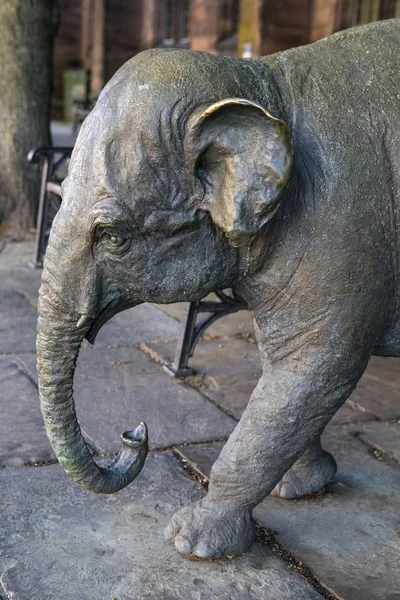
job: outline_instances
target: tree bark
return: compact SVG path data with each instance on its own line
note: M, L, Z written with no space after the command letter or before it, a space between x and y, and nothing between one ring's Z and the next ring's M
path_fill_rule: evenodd
M49 122L50 118L52 41L57 28L58 14L56 0L1 0L0 5L0 232L15 235L24 234L34 223L37 205L38 189L38 168L27 163L27 153L33 147L50 144Z

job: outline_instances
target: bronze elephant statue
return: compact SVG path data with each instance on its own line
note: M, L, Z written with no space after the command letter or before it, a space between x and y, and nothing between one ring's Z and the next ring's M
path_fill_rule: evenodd
M164 303L198 300L214 290L232 288L253 310L263 372L244 413L212 469L208 493L199 503L179 510L166 532L181 553L206 557L231 556L247 551L254 537L253 508L269 493L292 499L322 488L333 476L337 467L332 456L321 448L320 436L328 422L354 389L371 355L400 356L400 68L400 20L391 20L342 32L314 44L256 59L246 60L175 49L145 51L126 63L109 82L80 132L62 191L63 203L54 221L44 265L40 294L37 350L40 393L47 433L60 463L73 479L92 492L113 493L128 485L141 470L147 453L147 432L144 425L123 435L123 449L110 467L97 466L80 432L75 412L72 387L78 351L85 336L93 342L101 326L118 312L146 301Z

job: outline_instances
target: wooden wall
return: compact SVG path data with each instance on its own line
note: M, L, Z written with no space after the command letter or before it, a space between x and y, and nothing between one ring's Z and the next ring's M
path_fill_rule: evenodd
M241 49L245 41L252 43L254 55L265 55L315 41L352 25L357 17L360 0L240 0L242 16L239 28L239 45ZM158 43L159 31L159 13L166 0L105 0L104 73L105 83L123 63L140 51ZM61 21L54 49L54 71L53 118L62 118L63 71L74 66L82 66L80 54L87 56L86 67L91 65L91 49L89 43L86 54L81 52L81 12L82 2L87 7L93 7L93 3L101 0L59 0ZM189 29L191 49L236 55L237 37L233 31L228 40L219 40L221 0L191 0L190 22ZM393 4L393 0L381 0L382 5ZM245 19L247 12L250 17Z
M53 84L52 107L52 119L63 119L62 105L63 93L63 73L66 69L80 65L80 57L81 9L81 0L58 0L60 11L60 22L58 32L54 43L53 62Z
M130 58L141 50L142 24L142 0L112 0L106 2L104 50L104 81L108 81L117 70ZM59 0L60 12L60 26L54 43L53 66L53 85L52 118L57 119L62 119L63 73L66 69L84 67L81 60L81 40L82 0ZM91 46L89 42L88 53L88 61L90 65Z
M260 15L261 37L261 43L260 54L263 55L269 54L289 48L307 43L309 30L310 8L310 4L309 0L264 0Z
M141 50L142 9L142 5L140 1L126 0L113 0L107 3L106 8L105 47L105 81L109 80L116 71L130 58Z
M264 0L260 16L262 34L261 47L261 54L265 55L312 42L332 34L335 30L338 0Z
M312 3L310 17L310 24L308 42L310 43L331 35L335 30L337 20L338 0L314 0Z
M190 48L193 50L205 51L215 53L218 39L218 28L219 8L217 0L191 0L190 24L189 28L190 44Z

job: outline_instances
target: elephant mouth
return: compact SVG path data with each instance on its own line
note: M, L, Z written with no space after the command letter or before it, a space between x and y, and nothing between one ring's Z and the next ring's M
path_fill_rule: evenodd
M113 300L108 304L94 320L91 325L85 337L93 346L97 335L106 322L108 322L112 317L118 313L133 307L138 304L136 303L125 301L122 302Z

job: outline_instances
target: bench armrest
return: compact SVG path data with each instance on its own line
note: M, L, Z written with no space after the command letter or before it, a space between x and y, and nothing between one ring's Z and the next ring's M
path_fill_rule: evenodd
M27 156L28 162L35 163L39 162L40 158L44 156L45 157L50 158L57 154L61 154L66 157L71 156L73 147L65 147L59 146L61 147L42 147L34 148L30 150Z

